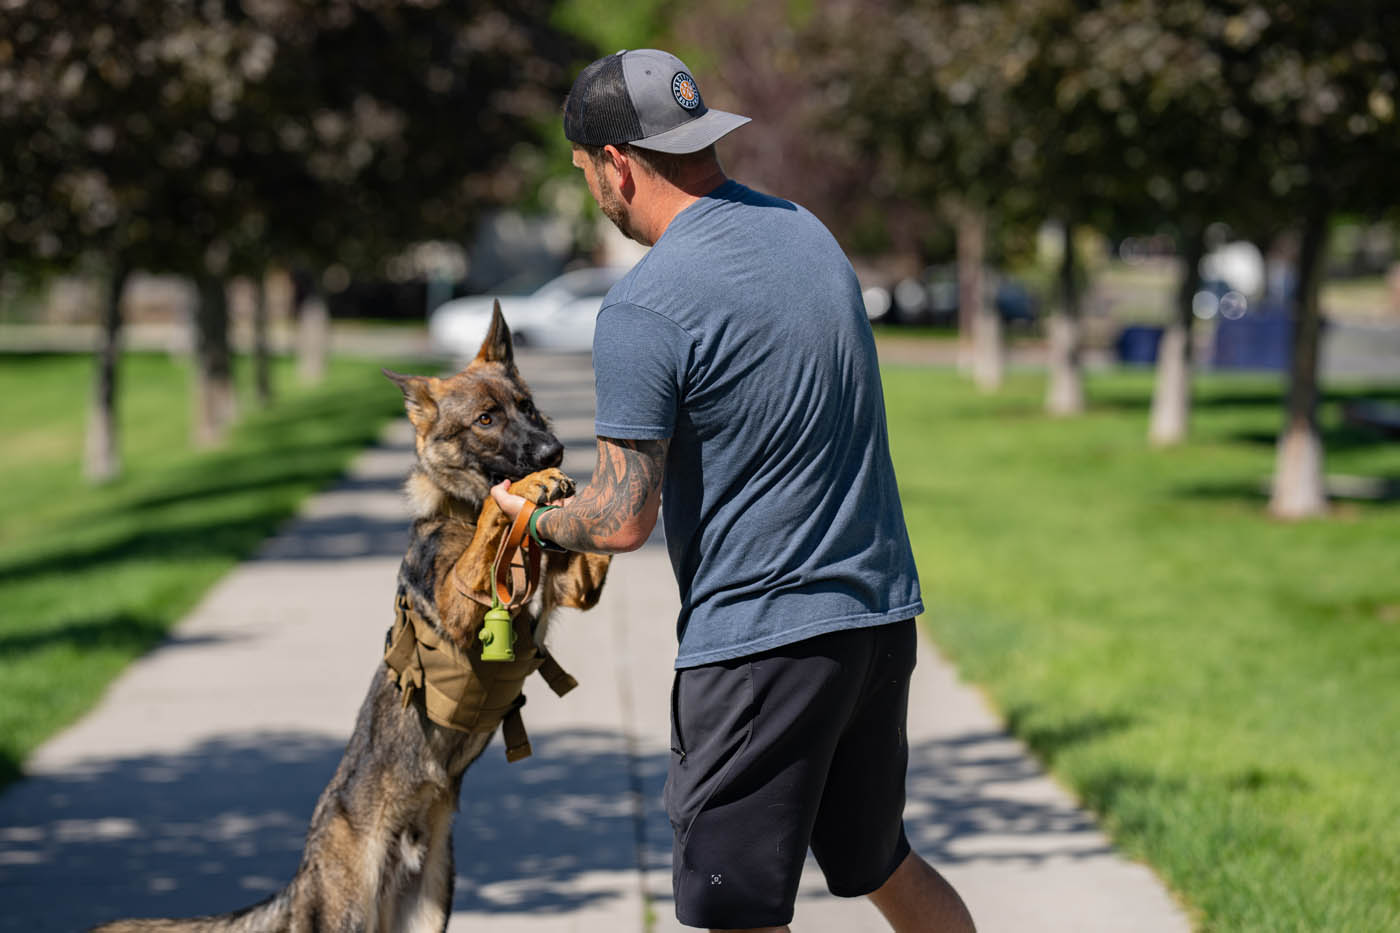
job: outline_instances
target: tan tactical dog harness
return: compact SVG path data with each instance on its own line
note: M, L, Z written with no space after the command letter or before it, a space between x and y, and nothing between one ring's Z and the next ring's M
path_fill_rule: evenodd
M531 749L519 709L524 705L523 684L528 675L537 670L557 695L563 696L578 683L535 643L532 627L519 615L513 616L515 659L510 661L483 661L480 641L475 638L466 654L444 638L413 608L406 594L400 592L395 605L395 620L386 637L385 661L396 676L405 708L412 700L415 690L422 691L426 714L435 724L466 733L489 733L502 724L508 762L529 757ZM532 508L526 507L516 519L496 555L494 580L501 605L513 610L527 602L539 576L539 550L524 533ZM463 588L464 594L489 606L493 603ZM521 575L525 581L518 594L514 584ZM519 564L512 560L517 549L522 554Z

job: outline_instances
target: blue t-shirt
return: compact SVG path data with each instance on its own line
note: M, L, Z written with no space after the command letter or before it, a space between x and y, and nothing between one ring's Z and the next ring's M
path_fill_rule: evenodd
M647 255L609 292L599 312L594 340L598 435L622 439L670 439L662 491L662 521L680 596L677 669L744 656L829 632L898 621L922 612L919 586L889 454L883 399L874 344L854 270L828 230L807 210L729 181L678 214Z

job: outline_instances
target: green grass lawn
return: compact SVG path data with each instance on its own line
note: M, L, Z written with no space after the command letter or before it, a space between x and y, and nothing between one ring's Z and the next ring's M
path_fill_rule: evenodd
M244 397L244 415L225 447L200 453L190 448L190 373L166 356L129 354L123 361L120 417L126 468L121 480L92 488L80 478L83 437L93 364L89 356L0 355L0 698L0 787L14 779L25 756L42 740L91 706L113 676L161 637L219 577L286 519L304 496L339 476L354 453L373 440L386 420L402 410L400 394L369 360L333 360L325 383L313 389L297 387L287 360L275 369L280 395L274 407L264 411Z
M1268 518L1261 486L1271 471L1281 410L1276 379L1211 377L1200 379L1190 445L1155 453L1144 443L1151 375L1114 373L1090 378L1091 413L1079 419L1053 422L1040 413L1044 377L1018 373L1003 396L984 398L951 372L890 367L885 374L893 448L928 607L924 622L970 680L983 684L1010 724L1103 821L1124 850L1151 863L1193 911L1200 929L1226 931L1375 931L1400 929L1400 502L1340 502L1329 519L1288 525ZM1335 394L1322 409L1330 472L1400 478L1400 444L1340 426ZM1373 393L1400 400L1394 388Z

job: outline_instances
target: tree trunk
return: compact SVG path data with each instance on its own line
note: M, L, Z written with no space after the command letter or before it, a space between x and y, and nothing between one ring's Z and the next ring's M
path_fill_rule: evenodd
M977 316L982 307L983 277L983 265L985 249L985 222L981 211L964 204L959 204L954 208L956 228L956 269L958 292L958 345L957 362L960 372L972 369L976 378L976 336L978 324Z
M269 311L265 276L254 279L252 283L253 293L252 316L253 356L256 398L260 406L267 407L271 405L273 398L273 393L270 369L269 324Z
M1082 341L1079 297L1076 279L1073 237L1073 225L1067 221L1064 225L1064 250L1060 272L1060 304L1049 320L1049 376L1046 400L1047 413L1056 416L1066 416L1083 413L1085 406L1082 367Z
M304 384L316 384L322 381L326 370L330 338L330 319L327 305L311 277L302 272L296 276L297 284L298 317L297 334L298 378Z
M121 304L129 271L122 259L118 258L112 268L99 345L96 351L96 370L85 447L84 474L89 481L96 483L109 481L121 474L121 465L117 404L122 315Z
M975 384L983 391L992 392L1000 389L1003 379L1003 341L1000 317L994 306L989 307L984 294L984 268L986 225L985 215L981 211L965 206L959 213L957 239L959 299L960 317L964 309L971 309L971 368Z
M1275 469L1269 510L1277 517L1293 519L1322 515L1327 509L1323 469L1324 453L1317 423L1318 375L1321 323L1319 294L1324 265L1328 212L1325 207L1316 206L1309 209L1305 222L1300 249L1297 292L1293 312L1290 375L1283 430L1278 443Z
M193 441L197 447L205 448L217 445L224 439L235 415L236 407L232 376L227 295L225 285L221 279L202 277L199 281L199 300L196 313L194 368L195 391L194 396Z
M1149 441L1155 446L1172 446L1184 442L1188 434L1191 402L1193 299L1200 286L1199 266L1204 253L1204 238L1202 229L1186 231L1183 246L1181 274L1174 313L1166 329L1159 347L1149 427Z

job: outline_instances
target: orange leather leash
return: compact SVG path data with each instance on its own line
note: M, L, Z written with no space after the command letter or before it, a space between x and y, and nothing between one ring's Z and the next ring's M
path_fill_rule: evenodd
M527 534L531 517L539 507L537 503L525 499L522 508L501 540L492 567L491 593L471 590L463 581L459 567L454 567L453 575L458 591L463 595L488 608L492 608L497 602L512 612L530 599L538 583L541 567L541 547Z
M529 519L538 506L526 499L498 550L493 568L493 576L496 598L508 609L514 609L529 601L540 576L540 549L527 534ZM516 581L521 581L521 592L517 592ZM522 557L518 563L514 560L518 551Z

